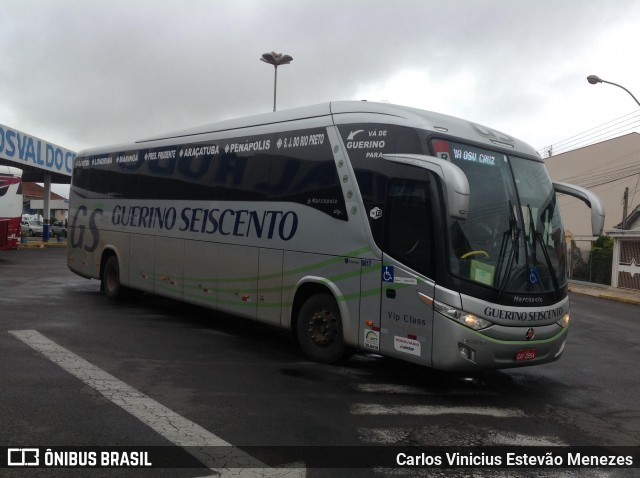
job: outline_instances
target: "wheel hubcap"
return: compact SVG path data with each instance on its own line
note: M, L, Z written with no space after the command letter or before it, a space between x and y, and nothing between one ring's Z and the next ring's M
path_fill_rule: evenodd
M315 312L309 321L308 328L309 336L315 344L322 346L326 346L333 343L338 331L337 328L337 321L334 315L329 310L323 309Z

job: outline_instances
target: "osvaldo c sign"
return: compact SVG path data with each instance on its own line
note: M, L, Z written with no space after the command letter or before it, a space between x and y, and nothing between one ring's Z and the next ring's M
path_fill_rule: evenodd
M6 126L0 124L0 158L31 166L55 173L71 176L73 169L74 161L76 153L43 140Z

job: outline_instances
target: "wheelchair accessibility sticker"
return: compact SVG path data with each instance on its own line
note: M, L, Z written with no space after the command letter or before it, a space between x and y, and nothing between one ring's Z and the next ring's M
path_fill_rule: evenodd
M417 285L417 279L412 277L399 277L395 275L395 266L383 266L382 271L382 282L388 283L392 283L410 285Z

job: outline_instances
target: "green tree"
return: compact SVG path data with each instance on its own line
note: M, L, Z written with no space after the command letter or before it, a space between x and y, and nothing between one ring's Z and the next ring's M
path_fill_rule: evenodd
M593 244L590 257L591 267L590 279L592 282L610 285L611 281L611 271L613 256L613 240L610 236L601 235Z

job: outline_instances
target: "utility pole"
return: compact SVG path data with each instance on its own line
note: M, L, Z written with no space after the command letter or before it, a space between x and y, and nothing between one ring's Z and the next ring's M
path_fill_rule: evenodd
M628 203L629 188L627 187L626 186L623 196L623 213L622 226L622 230L626 230L627 228Z

